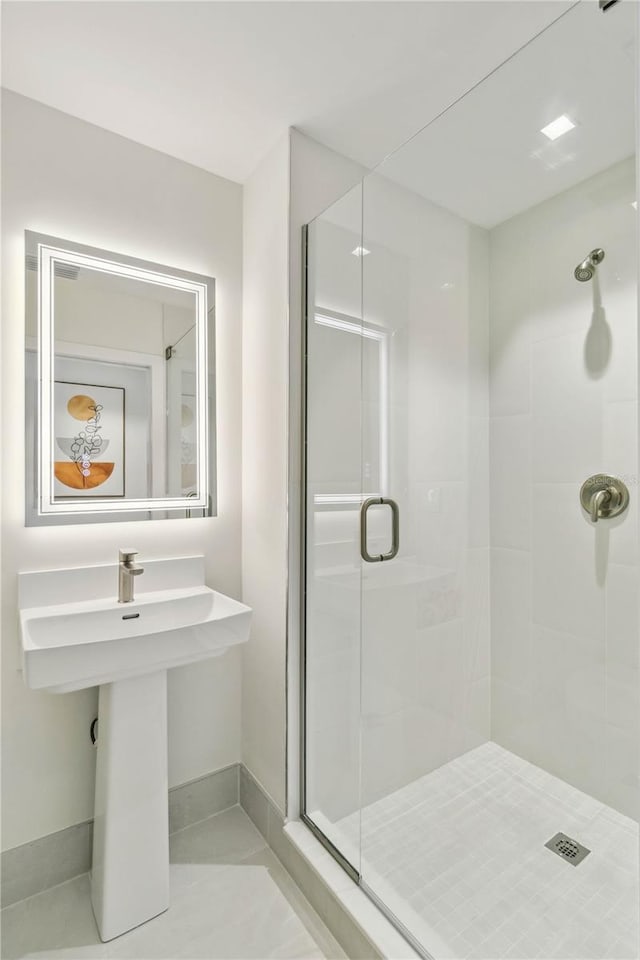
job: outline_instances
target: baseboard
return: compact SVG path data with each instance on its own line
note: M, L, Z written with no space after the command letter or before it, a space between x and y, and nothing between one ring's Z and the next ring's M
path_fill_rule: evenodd
M240 766L240 804L298 885L302 892L351 960L379 960L383 955L374 945L321 876L313 867L287 833L285 817L258 781L245 766ZM356 891L356 886L333 860L331 864Z
M169 790L169 833L173 833L239 803L239 786L240 764L236 763L191 781L174 787Z
M403 953L394 954L376 948L320 871L314 869L308 857L301 852L300 844L292 841L290 823L287 827L284 815L261 785L242 764L234 764L205 776L173 788L169 792L169 830L173 833L239 803L243 808L321 918L352 960L377 960L386 955L408 956ZM48 888L67 881L90 870L92 854L93 820L89 820L1 853L1 904L5 906L35 895ZM349 884L358 889L332 859L329 868L338 871L342 885ZM376 910L369 901L369 910Z
M92 854L93 821L89 820L64 829L1 853L1 875L0 898L3 907L34 895L49 887L62 883L90 870Z
M3 907L34 895L88 871L91 867L93 832L93 820L88 820L3 852L0 858L1 873L0 902ZM170 789L168 798L169 808L169 832L173 833L238 803L240 794L240 764L232 765Z

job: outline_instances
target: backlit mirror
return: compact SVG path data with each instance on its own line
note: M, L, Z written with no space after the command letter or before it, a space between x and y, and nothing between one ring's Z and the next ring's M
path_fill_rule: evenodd
M197 516L215 513L214 481L213 402L214 279L43 235L26 232L27 524Z

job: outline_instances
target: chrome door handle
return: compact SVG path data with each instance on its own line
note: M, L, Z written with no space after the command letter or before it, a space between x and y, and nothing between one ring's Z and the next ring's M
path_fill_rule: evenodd
M362 504L360 512L361 528L360 548L362 559L369 563L386 561L395 558L399 550L399 509L397 504L392 498L372 497L365 500ZM373 505L386 505L391 508L392 516L392 543L390 551L384 554L372 555L368 552L367 543L367 511Z

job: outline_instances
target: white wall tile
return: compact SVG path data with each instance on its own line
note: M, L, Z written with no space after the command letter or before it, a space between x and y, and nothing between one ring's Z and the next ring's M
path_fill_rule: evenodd
M607 723L627 731L635 729L638 724L639 710L640 706L639 697L639 669L616 663L607 663L605 680L606 684L606 717Z
M533 415L532 420L532 458L533 478L535 482L549 483L571 481L580 486L589 476L602 471L603 455L603 438L602 413L599 407L591 410L587 407L569 413L559 412L555 415Z
M638 570L632 566L614 564L609 565L606 587L606 649L607 663L625 666L632 670L638 669L640 661L640 623L638 599L639 593Z
M630 489L637 499L638 435L638 408L635 399L626 401L612 402L605 403L603 419L603 459L606 466L606 472L624 479Z
M636 187L633 160L618 165L498 227L491 232L491 357L492 711L492 736L505 746L630 815L637 816L637 766L640 705L638 678L638 584L637 264L629 199ZM632 501L626 514L616 520L592 525L578 500L580 486L590 475L603 472L621 476L629 486ZM587 235L597 236L607 254L594 282L579 285L573 277L573 249L578 260ZM517 495L523 486L531 501L531 538L525 539L526 515ZM531 415L504 418L506 410ZM505 546L518 547L526 553L503 550ZM523 571L532 570L528 586Z
M586 333L569 334L533 343L531 355L532 361L532 410L536 416L561 417L579 411L598 429L602 413L602 385L600 377L590 374L585 358Z
M529 242L526 225L517 217L500 229L491 231L489 237L490 261L490 416L527 415L530 411L530 378L531 356L530 297Z
M515 549L529 549L531 544L532 477L531 464L531 433L530 418L521 416L498 416L491 421L491 487L490 491L491 529L491 546Z
M530 338L528 328L515 328L511 334L499 327L492 334L490 401L493 416L512 416L529 414L531 405L530 400L530 373L531 361L529 343Z
M532 756L531 727L532 713L534 705L532 693L515 682L502 681L494 678L492 683L491 696L492 707L491 720L491 738L505 748L523 757Z
M615 809L636 820L640 818L640 793L638 751L637 747L639 735L637 719L634 727L625 729L607 724L604 729L605 745L605 774L604 787L606 794L606 799Z
M493 548L491 554L491 674L494 679L514 683L520 687L529 688L531 680L532 659L531 640L531 552Z
M490 421L488 417L482 418L472 416L469 423L468 480L468 543L471 548L488 547L490 542L489 473Z
M578 498L578 488L573 484L538 484L534 489L533 499L532 614L534 622L565 632L596 639L604 637L605 612L604 599L604 578L597 561L601 545L597 531L583 515Z
M486 549L468 550L467 559L466 583L463 620L464 626L465 648L468 652L471 675L474 681L491 677L491 621L490 598L490 551Z
M604 413L603 464L606 472L618 477L626 483L630 494L630 503L627 511L607 525L610 532L610 563L636 565L639 559L638 544L638 499L640 492L640 486L638 482L638 409L636 400L606 403Z
M607 401L612 402L637 399L638 393L638 380L636 360L638 345L637 311L635 305L635 299L637 292L637 279L631 275L624 284L620 283L608 298L605 294L606 319L612 331L612 347L607 376L604 387Z

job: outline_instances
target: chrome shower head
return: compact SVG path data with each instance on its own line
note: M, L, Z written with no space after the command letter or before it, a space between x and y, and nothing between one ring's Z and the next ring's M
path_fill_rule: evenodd
M586 259L575 268L574 275L577 280L581 282L585 282L592 279L594 272L594 268L589 259Z
M575 279L581 282L585 282L591 280L596 270L597 265L601 263L605 255L603 248L595 248L590 253L587 258L580 263L574 270Z

